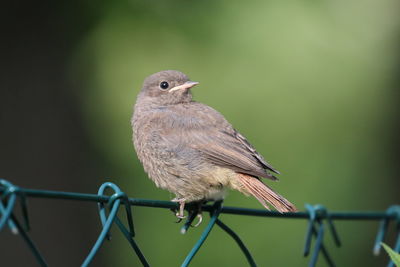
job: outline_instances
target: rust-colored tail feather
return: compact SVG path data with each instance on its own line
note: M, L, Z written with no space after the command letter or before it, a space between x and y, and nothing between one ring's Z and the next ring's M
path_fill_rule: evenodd
M239 173L238 177L241 184L246 192L254 196L266 209L270 210L270 207L266 204L268 203L281 213L286 212L295 212L297 211L296 207L282 196L275 192L273 190L263 183L257 178Z

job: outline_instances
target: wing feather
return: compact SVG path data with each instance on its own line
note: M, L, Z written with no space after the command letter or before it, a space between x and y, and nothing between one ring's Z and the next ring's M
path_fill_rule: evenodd
M220 166L229 168L238 172L254 176L268 178L273 180L277 180L276 176L271 175L267 170L278 172L268 164L262 156L255 151L255 150L242 135L235 131L231 134L225 131L211 131L209 129L206 131L198 131L195 133L191 132L194 139L190 146L203 154L213 163Z

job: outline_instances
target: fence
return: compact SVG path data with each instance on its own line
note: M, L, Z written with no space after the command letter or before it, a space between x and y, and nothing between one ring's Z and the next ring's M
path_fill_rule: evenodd
M29 189L16 186L4 179L0 179L0 232L7 224L12 232L21 236L24 240L41 266L47 266L46 262L28 233L30 227L29 222L27 203L27 197L64 199L97 202L100 218L103 228L90 252L82 264L83 267L89 266L105 239L109 239L109 231L114 223L122 233L138 257L143 266L151 266L135 241L135 233L131 210L131 206L140 206L173 209L177 209L177 203L164 201L130 198L114 184L108 182L101 185L97 195L80 193ZM381 220L373 249L373 254L379 254L381 246L388 228L391 221L396 222L396 240L393 251L400 252L400 206L391 206L384 212L331 212L321 205L306 205L306 211L294 213L281 213L273 211L232 207L223 207L221 200L211 205L203 205L202 210L210 213L210 219L205 229L196 243L183 262L181 266L188 266L206 240L213 227L217 225L234 239L246 258L250 266L257 266L250 252L237 234L219 219L220 213L239 215L270 217L278 217L288 219L308 219L303 256L311 254L309 263L310 267L316 266L319 254L323 256L329 266L335 266L334 262L323 243L325 232L330 232L336 245L340 248L341 242L334 224L334 220ZM190 212L188 217L180 232L185 233L196 218L197 210L187 204L187 208ZM21 206L23 226L13 213L18 198ZM117 215L118 211L121 206L125 208L127 220L126 226ZM108 187L115 192L110 196L103 194ZM394 262L390 261L387 267L394 267ZM315 241L311 242L314 236Z

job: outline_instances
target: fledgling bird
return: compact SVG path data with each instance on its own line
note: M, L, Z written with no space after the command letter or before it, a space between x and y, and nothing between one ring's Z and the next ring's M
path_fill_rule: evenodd
M168 70L156 73L146 78L142 88L137 98L131 123L133 128L133 142L139 159L151 179L155 182L156 186L174 193L176 197L172 201L180 203L180 207L176 217L184 218L184 203L223 199L226 189L230 188L255 197L263 206L269 210L269 205L273 206L280 212L296 212L295 206L262 182L259 177L278 180L272 173L279 174L253 147L219 112L204 104L193 101L190 89L199 83L190 80L183 72Z

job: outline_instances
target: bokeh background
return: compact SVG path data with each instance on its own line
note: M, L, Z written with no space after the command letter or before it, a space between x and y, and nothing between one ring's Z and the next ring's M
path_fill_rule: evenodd
M44 189L95 193L99 185L105 181L115 182L131 197L167 200L174 197L167 192L157 189L147 177L137 159L131 141L130 119L135 98L145 77L155 72L166 69L179 69L201 84L193 89L195 99L218 109L281 173L280 182L270 185L302 209L305 203L320 203L332 210L385 210L389 205L399 203L399 134L400 4L398 0L368 1L155 1L49 1L35 2L22 0L3 3L1 8L0 113L0 176L19 186ZM78 266L89 251L100 230L95 204L55 200L32 199L29 203L32 228L31 234L51 266ZM243 238L260 266L306 266L308 261L301 256L307 221L257 218L223 215L222 219ZM134 212L138 243L153 266L179 266L206 224L181 236L173 214L168 210L137 207ZM328 236L326 243L338 266L382 266L388 258L385 254L373 258L371 251L378 224L374 222L336 222L344 244L341 249L333 248ZM191 266L246 266L245 259L231 239L215 228ZM137 266L139 262L119 233L115 232L111 242L106 242L94 262L93 266ZM0 233L0 254L3 266L33 266L34 259L22 241L5 230ZM257 208L262 208L255 200L231 191L224 205ZM392 232L386 242L394 242ZM319 266L326 266L321 257Z

